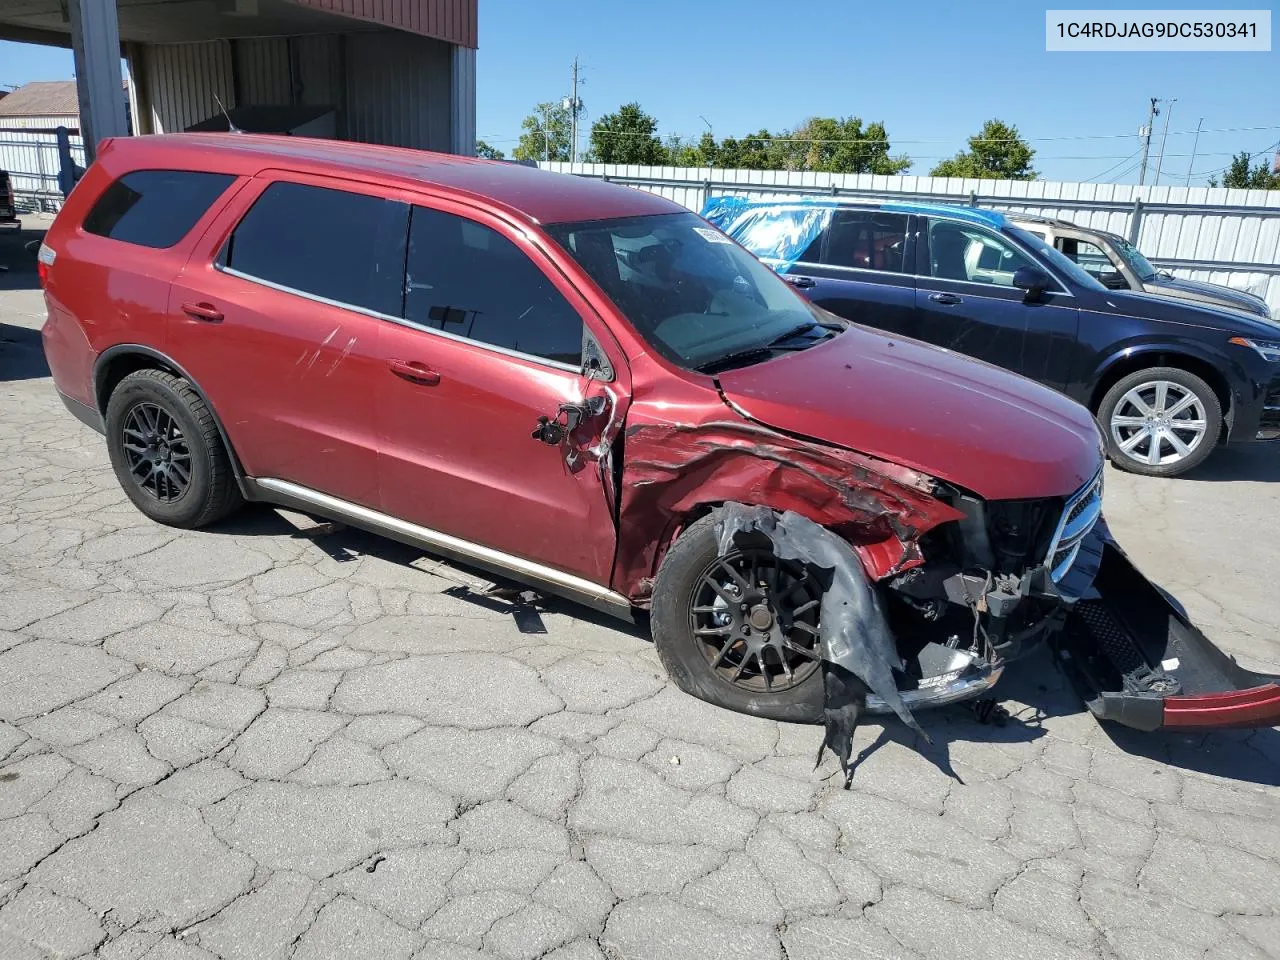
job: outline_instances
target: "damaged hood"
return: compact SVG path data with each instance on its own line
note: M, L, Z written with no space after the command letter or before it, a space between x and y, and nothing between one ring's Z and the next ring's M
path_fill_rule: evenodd
M907 466L970 490L988 501L1070 495L1098 472L1102 459L1099 433L1088 410L1063 395L1006 370L925 344L854 326L812 348L718 375L724 395L751 418L785 432L808 437Z

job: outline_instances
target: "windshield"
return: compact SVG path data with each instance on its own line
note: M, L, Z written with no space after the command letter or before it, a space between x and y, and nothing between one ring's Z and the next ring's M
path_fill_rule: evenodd
M1118 254L1142 281L1147 282L1157 278L1158 272L1154 267L1140 251L1126 240L1118 236L1108 235L1108 238Z
M548 225L547 232L575 259L649 344L673 363L691 369L707 368L742 354L742 363L769 359L774 350L796 350L831 335L831 317L816 310L788 287L775 273L692 212ZM812 330L817 334L794 344L791 340Z
M1038 255L1042 260L1046 261L1061 274L1068 276L1073 283L1091 290L1106 292L1107 288L1070 258L1054 248L1036 234L1018 227L1006 227L1007 232L1022 242L1022 244Z

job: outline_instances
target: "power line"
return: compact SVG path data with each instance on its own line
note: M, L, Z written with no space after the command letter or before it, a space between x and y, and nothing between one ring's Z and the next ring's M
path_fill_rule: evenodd
M1141 151L1137 150L1128 156L1123 158L1117 163L1098 174L1092 177L1084 178L1088 181L1094 181L1101 180L1109 174L1110 174L1125 163L1136 158ZM1058 159L1045 157L1044 159Z

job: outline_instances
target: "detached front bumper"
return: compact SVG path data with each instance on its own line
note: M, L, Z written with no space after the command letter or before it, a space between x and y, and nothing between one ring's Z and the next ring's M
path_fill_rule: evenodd
M1059 664L1094 716L1142 730L1199 728L1266 727L1280 724L1280 677L1246 670L1211 643L1169 596L1147 580L1114 542L1107 542L1092 590L1076 604L1054 646Z

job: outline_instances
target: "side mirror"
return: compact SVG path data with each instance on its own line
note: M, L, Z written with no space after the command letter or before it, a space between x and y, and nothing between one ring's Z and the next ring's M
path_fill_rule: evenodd
M1129 289L1129 283L1121 273L1117 272L1106 272L1098 275L1097 279L1108 289L1117 290Z
M1052 285L1052 281L1048 274L1036 267L1030 266L1023 266L1016 270L1012 279L1013 286L1025 291L1025 300L1036 300Z

